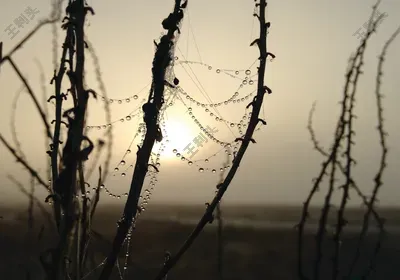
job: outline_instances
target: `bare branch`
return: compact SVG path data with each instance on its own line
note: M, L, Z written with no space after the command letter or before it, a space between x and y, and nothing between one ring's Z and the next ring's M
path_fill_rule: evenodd
M36 171L36 170L31 167L27 162L28 161L24 160L21 156L20 157L17 153L5 139L2 135L1 133L0 136L0 140L16 159L18 163L19 161L29 172L32 176L36 178L36 179L39 183L41 185L47 190L50 190L45 182Z

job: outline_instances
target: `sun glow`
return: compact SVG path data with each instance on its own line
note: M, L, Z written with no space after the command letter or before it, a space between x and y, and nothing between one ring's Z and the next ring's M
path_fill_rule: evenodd
M184 150L187 145L192 141L194 136L194 132L186 122L182 120L172 119L168 119L165 124L165 128L167 136L162 142L165 146L164 151L161 153L163 158L171 159L177 156L173 151L175 149L184 155ZM153 151L157 151L161 144L158 142Z

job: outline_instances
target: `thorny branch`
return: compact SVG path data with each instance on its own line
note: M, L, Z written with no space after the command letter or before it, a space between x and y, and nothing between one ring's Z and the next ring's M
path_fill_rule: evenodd
M29 172L39 183L41 185L47 190L48 190L48 187L44 180L42 179L35 169L31 167L29 163L19 155L17 153L6 140L0 133L0 140L4 145L10 152L15 158L17 161L18 162L22 164Z
M100 92L104 99L104 108L106 115L106 122L109 124L111 123L111 112L110 105L108 101L108 95L105 84L102 77L99 58L98 57L93 46L87 37L85 40L88 46L88 51L92 58L95 70L96 77L98 84ZM111 162L113 141L112 128L111 124L108 126L105 132L105 136L107 136L107 152L106 159L104 165L105 166L103 174L103 181L105 181L108 175L109 171L109 167ZM93 168L90 168L86 176L90 177L91 174L97 160L95 160L93 164Z
M5 56L2 61L6 61L7 60L11 65L14 70L17 74L20 79L25 86L37 109L39 113L43 123L46 129L46 133L49 138L52 139L50 127L46 119L46 115L44 114L43 110L32 89L27 80L23 75L18 67L10 56Z
M384 60L388 49L391 44L400 33L400 26L392 35L385 44L379 57L379 60L377 68L376 83L375 93L376 99L378 124L377 129L379 134L381 150L381 155L379 169L374 179L375 185L372 192L372 195L368 204L367 210L364 216L362 229L359 238L356 255L354 259L354 266L359 256L359 248L361 248L364 237L365 238L369 225L370 215L374 213L374 204L377 199L377 197L379 190L383 184L382 179L384 171L387 165L387 158L388 148L386 142L387 133L384 128L383 107L382 101L383 97L381 90ZM367 279L369 273L373 270L378 252L381 244L378 242L375 248L373 257L371 259L368 267L362 277L363 280ZM384 219L380 219L378 223L382 234L384 233L383 228Z
M148 102L143 105L144 117L144 121L146 125L146 134L142 145L137 152L137 157L129 193L122 217L120 221L112 247L100 276L99 280L108 280L110 277L119 252L126 238L128 232L137 213L139 198L147 171L149 159L156 139L161 140L160 129L158 123L159 113L164 101L164 95L165 77L166 71L173 59L170 54L174 44L175 34L176 31L180 32L179 27L184 15L184 10L187 4L187 1L181 5L181 0L175 0L174 11L162 22L163 28L168 31L161 39L158 45L153 62L153 66L152 70L153 78L151 89L149 96Z
M350 188L355 189L357 193L362 199L364 203L368 208L368 219L372 213L376 220L381 233L383 232L383 221L373 208L372 204L360 190L352 177L352 166L357 163L352 156L352 146L354 142L353 138L355 134L353 127L353 121L356 117L353 111L355 104L355 97L359 78L362 73L363 59L366 48L367 42L373 33L376 32L377 23L381 20L382 15L374 21L372 20L380 1L373 8L370 23L366 34L350 61L349 69L346 74L346 78L340 118L339 118L335 134L335 140L329 153L324 150L319 144L311 125L311 121L312 115L315 109L315 104L310 113L309 123L308 128L310 132L312 141L315 149L328 159L322 165L321 171L318 176L314 179L314 184L304 204L302 215L298 226L298 274L301 279L309 279L304 273L303 260L303 243L304 229L306 221L309 216L308 208L314 194L318 191L323 178L327 173L328 166L331 166L329 186L325 201L320 218L318 231L316 237L317 247L316 257L314 267L313 279L319 279L322 260L322 246L327 224L327 219L331 205L331 196L334 189L335 175L335 167L338 166L345 178L345 183L341 186L343 192L337 216L337 220L336 229L334 235L334 249L332 279L339 279L343 273L339 269L341 237L344 226L349 222L343 217L349 197ZM342 141L346 145L342 157L346 158L344 167L338 159L338 154L342 146ZM378 102L378 111L382 113L382 108Z
M267 38L268 30L270 26L270 22L266 22L265 15L266 7L267 5L266 0L260 0L260 2L255 4L259 9L259 14L253 14L258 18L260 25L260 29L259 38L252 43L253 46L256 42L260 52L258 74L258 84L257 95L252 103L253 109L248 127L244 136L245 137L239 139L242 143L233 161L232 166L222 184L219 184L219 188L217 193L212 201L208 206L204 214L191 234L176 254L168 258L163 267L155 279L160 280L164 278L165 276L176 264L193 243L205 226L213 220L213 212L223 196L236 173L242 159L248 147L250 142L254 143L253 134L260 120L259 118L259 114L263 101L264 95L266 92L270 93L272 92L268 87L264 85L266 64L266 60L268 55L267 50Z

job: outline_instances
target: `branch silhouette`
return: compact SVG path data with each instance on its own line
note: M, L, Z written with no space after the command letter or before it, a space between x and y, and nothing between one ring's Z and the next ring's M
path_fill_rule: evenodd
M253 109L248 127L243 138L240 139L242 143L233 161L232 166L223 182L219 186L218 191L212 201L208 206L204 214L193 231L176 254L167 258L163 267L154 280L162 280L170 270L174 267L184 254L190 247L206 225L213 221L213 212L222 198L234 177L242 159L248 147L250 142L254 143L253 134L259 121L259 116L265 92L265 87L264 83L267 54L267 34L270 23L266 23L265 16L266 7L267 5L266 0L260 0L260 2L256 3L256 7L259 7L259 13L258 18L260 25L259 42L258 46L260 54L260 62L258 70L258 78L257 95L252 105Z

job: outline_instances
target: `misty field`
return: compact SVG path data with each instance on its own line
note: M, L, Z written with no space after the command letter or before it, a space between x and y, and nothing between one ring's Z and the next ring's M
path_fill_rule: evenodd
M225 225L223 231L223 275L225 280L246 279L296 279L297 247L296 230L289 226L297 223L301 211L295 207L227 206L222 208ZM138 220L132 238L131 254L128 258L128 266L126 279L152 279L163 264L165 249L173 253L182 243L193 229L192 221L196 221L204 208L200 206L170 206L152 205ZM40 216L35 217L33 232L28 231L25 209L2 209L2 219L0 225L0 269L1 279L43 279L43 274L39 259L39 254L56 242L47 228L41 231L41 225L45 223ZM168 279L192 279L217 279L217 238L215 222L199 236L194 245L168 275ZM399 259L400 251L400 217L398 209L381 209L382 216L386 218L388 233L382 245L375 270L370 279L389 280L400 279ZM97 267L108 253L121 209L116 206L100 207L94 221L91 248L95 255L89 258L89 263L92 268ZM358 234L355 230L344 235L342 243L342 261L345 267L353 255ZM360 267L365 268L377 236L371 229L361 255ZM309 233L305 239L307 260L312 268L315 238ZM349 209L348 215L351 226L356 226L363 212ZM324 273L330 273L328 260L331 244L329 240L324 244L325 248L326 263L323 265ZM122 270L125 261L126 247L124 247L118 263ZM100 267L84 279L96 279L101 271ZM118 268L114 268L113 279L120 279ZM317 214L319 209L310 212Z

